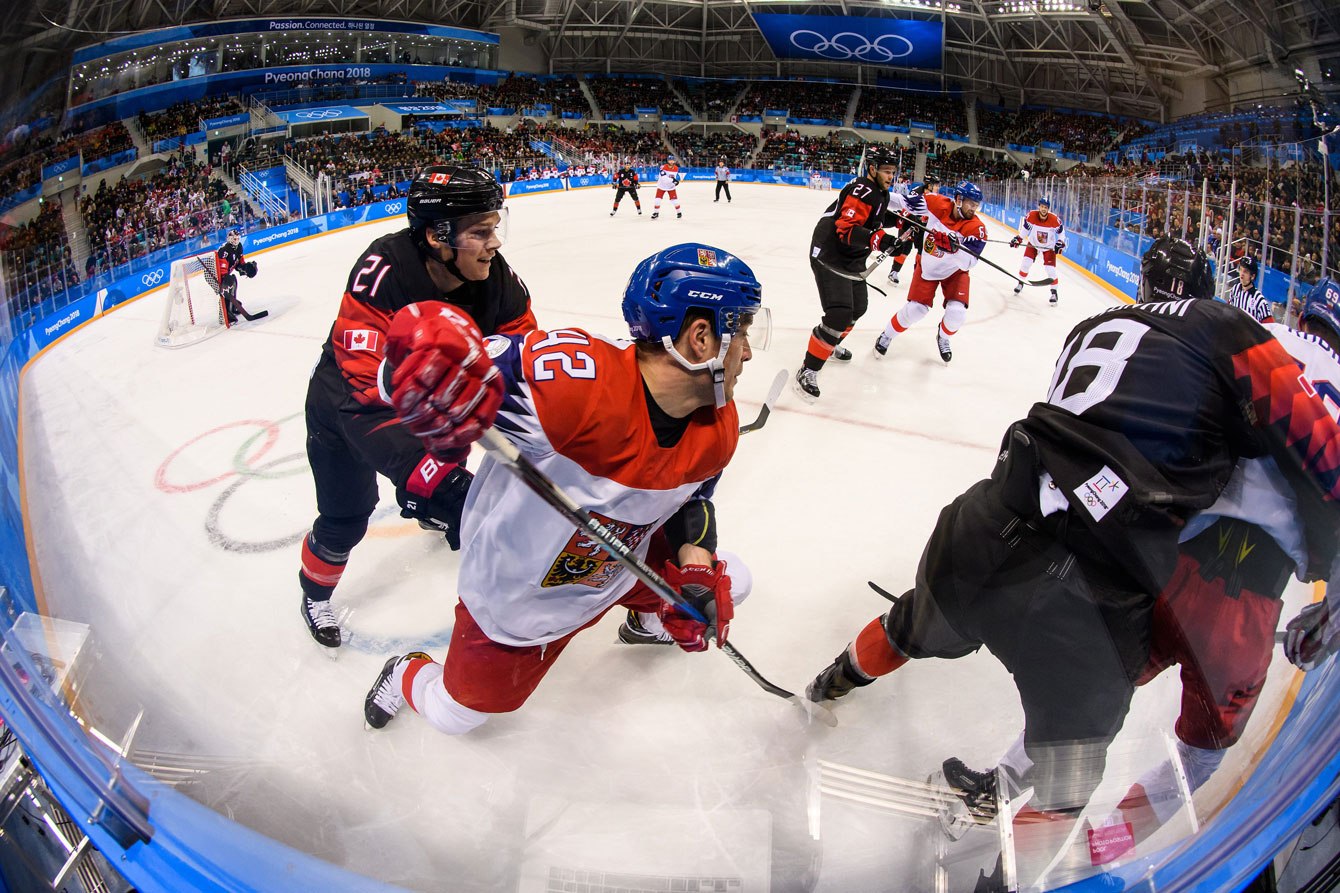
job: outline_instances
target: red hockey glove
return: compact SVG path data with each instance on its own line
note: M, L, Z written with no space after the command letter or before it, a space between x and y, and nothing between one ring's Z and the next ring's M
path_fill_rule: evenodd
M948 232L941 230L936 230L931 232L931 237L935 244L940 250L950 254L957 252L959 247L956 240Z
M1011 239L1009 245L1010 248L1015 248L1019 247L1022 243L1022 237L1017 235Z
M897 239L889 234L883 229L873 231L870 242L870 250L881 253L892 253L897 243Z
M664 602L658 612L665 630L683 650L693 652L706 650L710 639L715 637L719 647L727 642L730 622L733 618L733 602L731 596L731 579L725 574L726 564L718 560L713 567L702 565L687 565L681 568L668 560L662 573L667 582L706 619L706 623L696 620L673 605Z
M469 448L491 426L501 405L504 386L502 377L485 352L479 330L465 313L443 303L427 302L409 305L396 313L387 335L387 359L393 368L391 401L404 425L423 441L430 454L450 462L463 462Z

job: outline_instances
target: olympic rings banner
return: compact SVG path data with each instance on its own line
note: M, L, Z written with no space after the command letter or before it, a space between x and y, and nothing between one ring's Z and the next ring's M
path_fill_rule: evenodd
M939 22L887 18L757 13L752 16L777 58L820 60L858 64L940 70L943 63L943 25Z

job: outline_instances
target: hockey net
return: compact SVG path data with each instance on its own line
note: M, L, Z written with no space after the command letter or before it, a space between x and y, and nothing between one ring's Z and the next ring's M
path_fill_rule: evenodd
M228 328L212 253L174 261L171 266L169 292L157 338L157 345L169 348L183 347L210 337Z

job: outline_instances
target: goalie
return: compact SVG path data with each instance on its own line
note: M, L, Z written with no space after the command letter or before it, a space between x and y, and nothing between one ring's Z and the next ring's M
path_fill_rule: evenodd
M257 314L248 314L237 298L237 280L234 270L250 278L256 277L258 265L253 261L246 261L243 254L241 231L235 228L228 231L225 243L215 251L215 271L226 315L227 326L235 325L238 315L250 321L269 315L267 310Z

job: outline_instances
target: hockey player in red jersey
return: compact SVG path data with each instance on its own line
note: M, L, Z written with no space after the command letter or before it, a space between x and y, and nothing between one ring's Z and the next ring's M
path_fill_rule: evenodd
M1050 200L1044 196L1038 199L1037 207L1025 216L1019 232L1010 242L1010 247L1015 248L1026 242L1027 246L1021 262L1018 282L1013 290L1015 294L1021 293L1027 275L1040 250L1043 256L1044 270L1047 277L1053 280L1057 279L1056 257L1063 252L1065 247L1063 222L1050 209ZM1054 280L1050 293L1050 305L1055 306L1058 302L1058 291Z
M942 360L947 363L952 359L950 339L965 322L969 300L969 272L977 262L984 247L987 235L984 223L975 215L983 199L980 189L972 182L962 181L951 190L951 196L937 195L894 197L894 208L916 215L924 214L929 228L924 232L906 302L890 320L874 346L876 356L885 356L892 340L929 313L937 288L942 293L943 315L936 332L937 347Z
M337 317L312 375L306 401L307 451L316 487L318 515L301 547L301 613L314 640L330 649L341 646L341 632L330 601L354 546L362 539L378 500L377 474L394 482L402 516L419 520L421 526L444 533L453 550L459 545L459 517L472 476L458 463L445 463L426 452L419 440L398 424L381 376L389 326L395 312L413 302L438 301L459 307L486 333L524 333L536 327L527 289L500 254L507 221L502 190L490 173L474 168L428 166L411 186L407 202L408 228L376 239L353 266Z
M515 479L504 465L486 456L465 506L456 624L443 664L419 652L389 659L365 700L365 719L374 729L385 725L406 702L442 733L464 734L497 714L516 710L527 700L573 637L616 607L648 620L623 641L665 640L693 652L726 642L735 606L749 591L749 572L737 558L717 550L713 490L738 443L738 416L732 398L736 382L754 347L764 344L769 327L758 281L746 264L722 249L682 243L641 261L630 278L622 303L633 341L614 341L574 328L480 339L477 331L449 311L417 304L399 312L390 331L391 396L404 423L443 461L454 461L491 425L655 568L711 622L699 623L659 600L586 534Z
M807 690L814 701L839 698L914 659L964 657L984 645L1007 667L1019 691L1025 719L1024 750L1032 765L1024 781L1035 793L1013 821L1059 845L1101 779L1108 746L1123 723L1138 676L1148 663L1155 603L1178 567L1178 537L1194 514L1213 503L1240 459L1271 457L1288 478L1315 486L1319 503L1340 497L1340 430L1320 396L1304 382L1294 358L1258 324L1235 309L1214 300L1209 258L1185 242L1166 237L1156 242L1142 260L1141 304L1111 309L1078 324L1063 348L1046 398L1007 431L991 478L977 483L942 512L918 566L915 583L886 615L870 623ZM1331 568L1340 549L1333 523L1307 544L1317 552L1316 567ZM1303 618L1319 654L1334 634L1317 618Z
M246 261L243 253L241 232L237 229L230 229L227 234L225 243L215 251L215 275L220 287L220 296L224 303L226 325L230 326L236 323L238 315L250 319L254 317L245 311L237 296L237 281L236 272L251 278L257 276L257 264L253 261Z
M819 398L818 374L829 360L844 362L852 360L852 353L840 344L868 308L868 285L861 275L872 252L892 254L898 246L898 236L885 228L900 226L900 219L889 213L890 188L896 174L897 155L883 144L866 147L864 174L848 183L820 217L812 233L810 251L810 265L819 295L824 316L812 331L802 365L792 385L802 400L813 402Z

